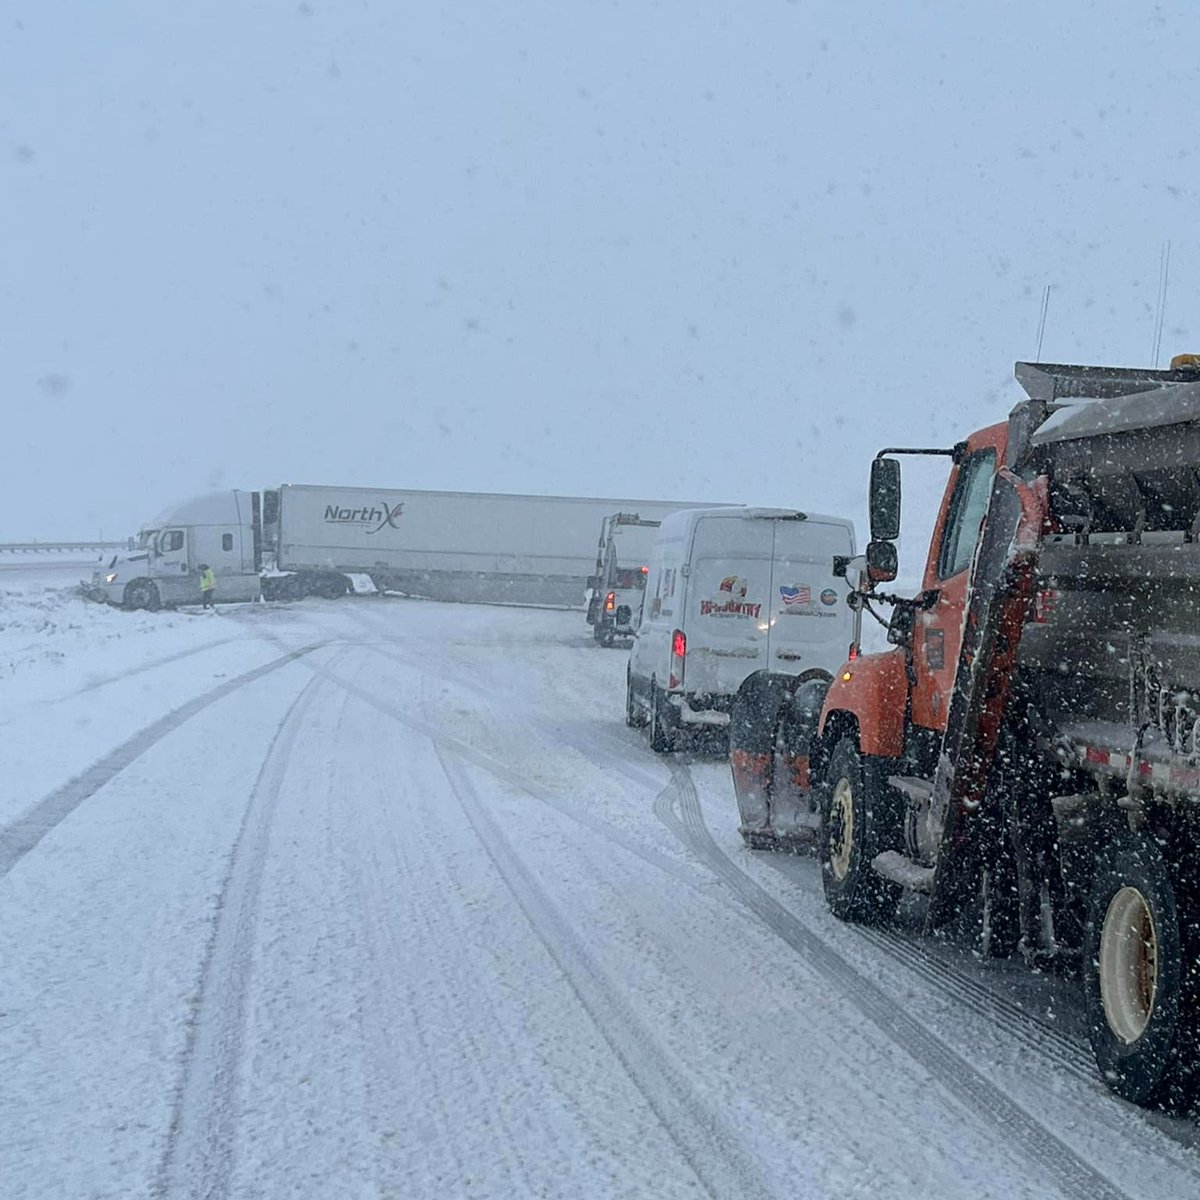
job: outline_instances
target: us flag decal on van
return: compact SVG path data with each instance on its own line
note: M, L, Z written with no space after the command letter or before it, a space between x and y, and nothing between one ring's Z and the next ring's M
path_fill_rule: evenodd
M807 605L811 604L811 587L805 583L794 587L780 586L779 591L785 606Z

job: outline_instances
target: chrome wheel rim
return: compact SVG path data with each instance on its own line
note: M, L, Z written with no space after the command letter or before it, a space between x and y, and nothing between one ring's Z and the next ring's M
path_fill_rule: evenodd
M1115 894L1108 905L1101 932L1099 955L1099 987L1105 1015L1110 1029L1124 1044L1132 1044L1143 1034L1153 1014L1157 990L1159 955L1158 937L1149 903L1138 888L1126 885Z

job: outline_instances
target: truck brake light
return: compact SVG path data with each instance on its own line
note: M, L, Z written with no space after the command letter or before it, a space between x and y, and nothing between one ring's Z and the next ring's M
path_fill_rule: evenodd
M606 594L604 606L606 612L613 612L615 608L615 592L610 592Z
M848 661L855 662L859 655L859 648L857 643L852 642L849 647Z

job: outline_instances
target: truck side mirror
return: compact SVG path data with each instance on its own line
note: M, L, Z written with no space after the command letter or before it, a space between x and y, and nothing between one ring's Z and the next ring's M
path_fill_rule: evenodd
M871 536L873 540L890 542L896 539L900 532L901 488L900 465L897 459L877 458L871 464L869 501Z
M879 539L869 542L866 551L867 576L871 583L884 583L894 581L898 572L898 556L896 547L893 542Z

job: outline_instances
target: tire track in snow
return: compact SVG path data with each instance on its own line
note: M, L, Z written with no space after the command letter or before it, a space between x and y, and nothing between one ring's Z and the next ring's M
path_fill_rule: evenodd
M411 714L346 677L319 663L307 661L305 665L315 673L327 679L355 697L487 772L632 854L662 872L691 887L702 886L692 871L682 864L646 846L635 837L593 816L586 810L565 800L550 789L523 775L498 759L444 732L434 724ZM403 663L409 669L422 673L417 666Z
M51 832L83 803L129 766L148 750L197 714L239 689L291 663L302 659L328 643L316 642L288 652L278 658L212 688L177 708L139 732L95 763L80 775L49 794L0 831L0 879L8 873Z
M844 997L899 1047L924 1068L940 1086L989 1127L1000 1126L1009 1142L1066 1196L1078 1200L1131 1200L1128 1196L944 1042L894 1002L878 985L857 970L730 860L713 839L703 819L693 781L685 764L671 763L672 780L655 801L655 811L664 824L689 846L772 932L840 988Z
M411 967L411 955L405 955L389 881L399 878L419 879L439 898L437 903L411 905L404 919L404 935L430 946L453 946L462 934L454 915L469 910L456 894L462 889L444 863L445 847L438 837L436 821L418 818L399 832L391 799L395 783L384 778L384 758L372 759L374 811L370 811L360 870L350 873L367 931L365 952L374 968L362 1012L363 1031L370 1041L371 1059L366 1085L376 1120L387 1117L389 1126L406 1117L410 1127L418 1113L397 1113L396 1079L406 1080L402 1100L417 1107L422 1121L432 1118L439 1133L432 1158L422 1145L425 1158L416 1168L416 1178L435 1179L448 1196L457 1188L478 1192L481 1153L488 1159L486 1171L503 1173L502 1195L534 1195L534 1189L520 1154L521 1136L502 1104L489 1105L489 1121L475 1129L468 1144L461 1144L462 1115L453 1108L455 1093L465 1085L474 1097L494 1094L496 1081L485 1068L489 1061L506 1062L505 1090L511 1090L511 1076L524 1071L524 1060L510 1038L500 1050L479 1044L474 1028L481 990L455 954L415 979ZM380 1161L379 1182L383 1194L399 1196L411 1189L413 1165L385 1156ZM488 1031L493 1038L504 1030L498 1021ZM487 1149L479 1144L489 1134Z
M243 641L242 637L230 636L154 659L126 671L96 678L84 686L68 693L42 702L47 707L53 707L70 701L112 684L124 681L151 670L195 656L215 648L237 641ZM13 723L14 717L0 722L0 728Z
M229 865L218 896L213 924L200 972L166 1144L151 1192L157 1199L216 1200L229 1194L235 1114L233 1109L242 1049L246 998L261 883L275 808L292 747L322 681L318 675L310 680L286 710L270 741L229 857Z
M713 1197L767 1197L771 1195L750 1154L725 1127L717 1111L705 1104L642 1022L625 1003L523 861L516 855L457 760L435 741L435 751L469 824L504 882L583 1007L708 1194Z
M863 929L862 934L886 955L1014 1038L1043 1060L1090 1086L1096 1086L1095 1066L1085 1042L1071 1036L931 953L922 940L891 931ZM527 703L522 706L529 719L558 743L569 745L602 769L614 771L654 795L662 791L663 779L646 767L624 759L632 747L607 725L590 731ZM1117 1136L1127 1136L1130 1118L1167 1136L1186 1152L1172 1157L1177 1168L1196 1174L1198 1169L1188 1153L1200 1146L1200 1131L1188 1120L1140 1110L1128 1115L1107 1106L1098 1106L1097 1117ZM494 705L502 702L467 665L455 659L450 671L440 662L435 672L384 646L376 645L375 652L388 660L442 682L450 683ZM357 612L359 623L381 634L388 632ZM692 880L692 886L707 893L709 885ZM399 645L402 639L388 635L386 645ZM654 765L668 765L656 755Z

